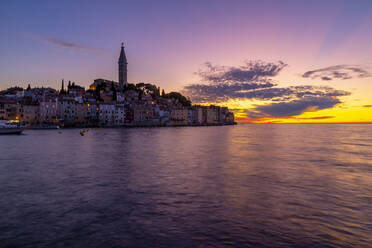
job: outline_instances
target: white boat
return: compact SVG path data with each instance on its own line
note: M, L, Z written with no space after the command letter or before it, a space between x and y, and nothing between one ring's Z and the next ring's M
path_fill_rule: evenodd
M19 124L18 122L14 121L0 121L0 135L3 134L21 134L23 130L23 129Z

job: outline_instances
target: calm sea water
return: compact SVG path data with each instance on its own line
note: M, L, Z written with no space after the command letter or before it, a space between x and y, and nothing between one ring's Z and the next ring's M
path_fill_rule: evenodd
M78 129L51 130L29 130L18 136L0 136L0 247L372 247L372 125L338 125L252 124L235 126L207 127L109 129L92 129L84 136L80 136Z

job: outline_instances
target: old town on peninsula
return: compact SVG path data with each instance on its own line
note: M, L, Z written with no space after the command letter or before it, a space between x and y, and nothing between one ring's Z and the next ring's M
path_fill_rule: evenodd
M102 79L97 79L90 85L88 90L70 81L66 82L62 79L60 91L43 87L31 88L30 84L26 89L17 86L0 91L0 120L14 120L31 128L64 127L112 127L161 126L189 126L212 125L234 125L234 115L227 107L192 105L190 100L178 92L166 92L155 85L146 83L130 84L127 80L127 60L123 44L122 43L118 64L119 68L118 82Z

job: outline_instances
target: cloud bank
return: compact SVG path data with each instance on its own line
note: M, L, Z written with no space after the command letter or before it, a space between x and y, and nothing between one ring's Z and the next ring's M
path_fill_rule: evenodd
M186 85L183 90L183 93L191 97L192 101L198 103L220 103L232 100L259 100L267 102L261 105L256 105L252 108L243 111L248 118L283 117L294 117L306 112L311 112L331 108L341 103L340 97L350 95L350 92L335 89L328 86L317 86L307 85L283 87L279 87L277 82L273 81L272 77L274 77L288 65L280 61L275 63L267 63L260 61L254 62L245 62L242 66L236 67L214 66L210 63L206 63L205 68L196 73L200 76L204 83ZM352 72L357 72L361 75L366 76L365 72L357 69L353 68ZM313 77L317 72L312 72L307 75ZM325 118L333 118L328 116Z
M188 85L184 87L183 93L190 96L192 101L200 103L215 102L217 103L224 102L230 99L243 100L249 99L279 101L286 101L303 98L312 97L332 97L345 96L351 94L348 92L334 89L334 88L326 86L312 86L308 85L284 87L273 87L278 85L277 84L269 83L239 83L234 85L224 84L215 85L201 84L196 84Z

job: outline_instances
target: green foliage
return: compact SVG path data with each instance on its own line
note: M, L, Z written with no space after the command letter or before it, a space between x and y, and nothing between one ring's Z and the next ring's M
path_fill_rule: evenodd
M131 90L133 90L139 93L139 100L141 100L144 95L149 94L154 98L160 97L171 99L175 99L184 106L191 106L191 101L187 98L178 92L171 92L166 94L163 88L160 95L160 87L159 87L154 84L153 84L141 82L137 84L128 84L124 86L123 91L124 92ZM100 99L100 91L106 88L106 84L104 83L97 86L94 95L98 98L96 99ZM111 86L111 90L113 93L113 100L115 101L117 100L116 87L115 89L113 82Z
M117 91L115 85L114 87L114 82L112 82L111 87L112 95L112 99L113 101L117 101Z
M162 97L170 99L176 99L184 106L191 106L191 101L184 96L178 92L172 92L168 93L163 95L165 96L162 96Z
M142 82L135 85L135 86L137 90L140 94L149 94L154 98L159 97L160 95L160 88L159 88L155 85L147 83L144 83Z
M128 84L124 86L123 92L130 91L128 90L133 90L137 91L137 89L136 85L132 84L129 84L128 82Z

